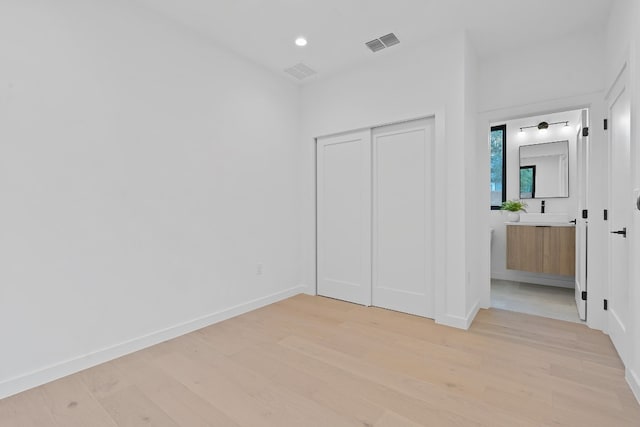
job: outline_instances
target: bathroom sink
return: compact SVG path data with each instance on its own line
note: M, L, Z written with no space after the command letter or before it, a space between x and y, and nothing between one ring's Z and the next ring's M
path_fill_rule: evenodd
M532 225L561 225L566 226L571 225L569 215L565 213L520 213L520 223Z

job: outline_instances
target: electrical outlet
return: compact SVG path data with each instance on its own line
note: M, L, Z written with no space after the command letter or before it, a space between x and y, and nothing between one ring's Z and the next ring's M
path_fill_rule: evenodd
M256 275L262 275L263 273L263 265L262 263L258 263L256 269Z

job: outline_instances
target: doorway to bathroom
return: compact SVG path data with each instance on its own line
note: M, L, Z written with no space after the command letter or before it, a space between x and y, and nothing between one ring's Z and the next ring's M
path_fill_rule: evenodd
M491 278L490 307L574 322L586 322L588 223L587 207L589 153L588 108L569 110L492 122L490 133L491 163ZM507 212L503 203L510 201L522 202L523 211Z

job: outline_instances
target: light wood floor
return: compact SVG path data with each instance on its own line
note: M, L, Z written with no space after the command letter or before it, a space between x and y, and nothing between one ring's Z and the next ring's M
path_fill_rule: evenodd
M0 401L0 426L214 426L465 426L469 425L506 426L574 425L579 426L640 426L640 408L624 380L623 367L607 337L583 325L494 309L481 311L469 332L436 325L433 321L376 308L367 308L329 299L300 295Z

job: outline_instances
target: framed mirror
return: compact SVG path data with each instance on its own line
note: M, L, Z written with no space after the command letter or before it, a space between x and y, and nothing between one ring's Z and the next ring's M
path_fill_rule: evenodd
M547 143L520 146L519 151L520 181L520 199L557 198L564 198L569 197L569 144L567 140Z

